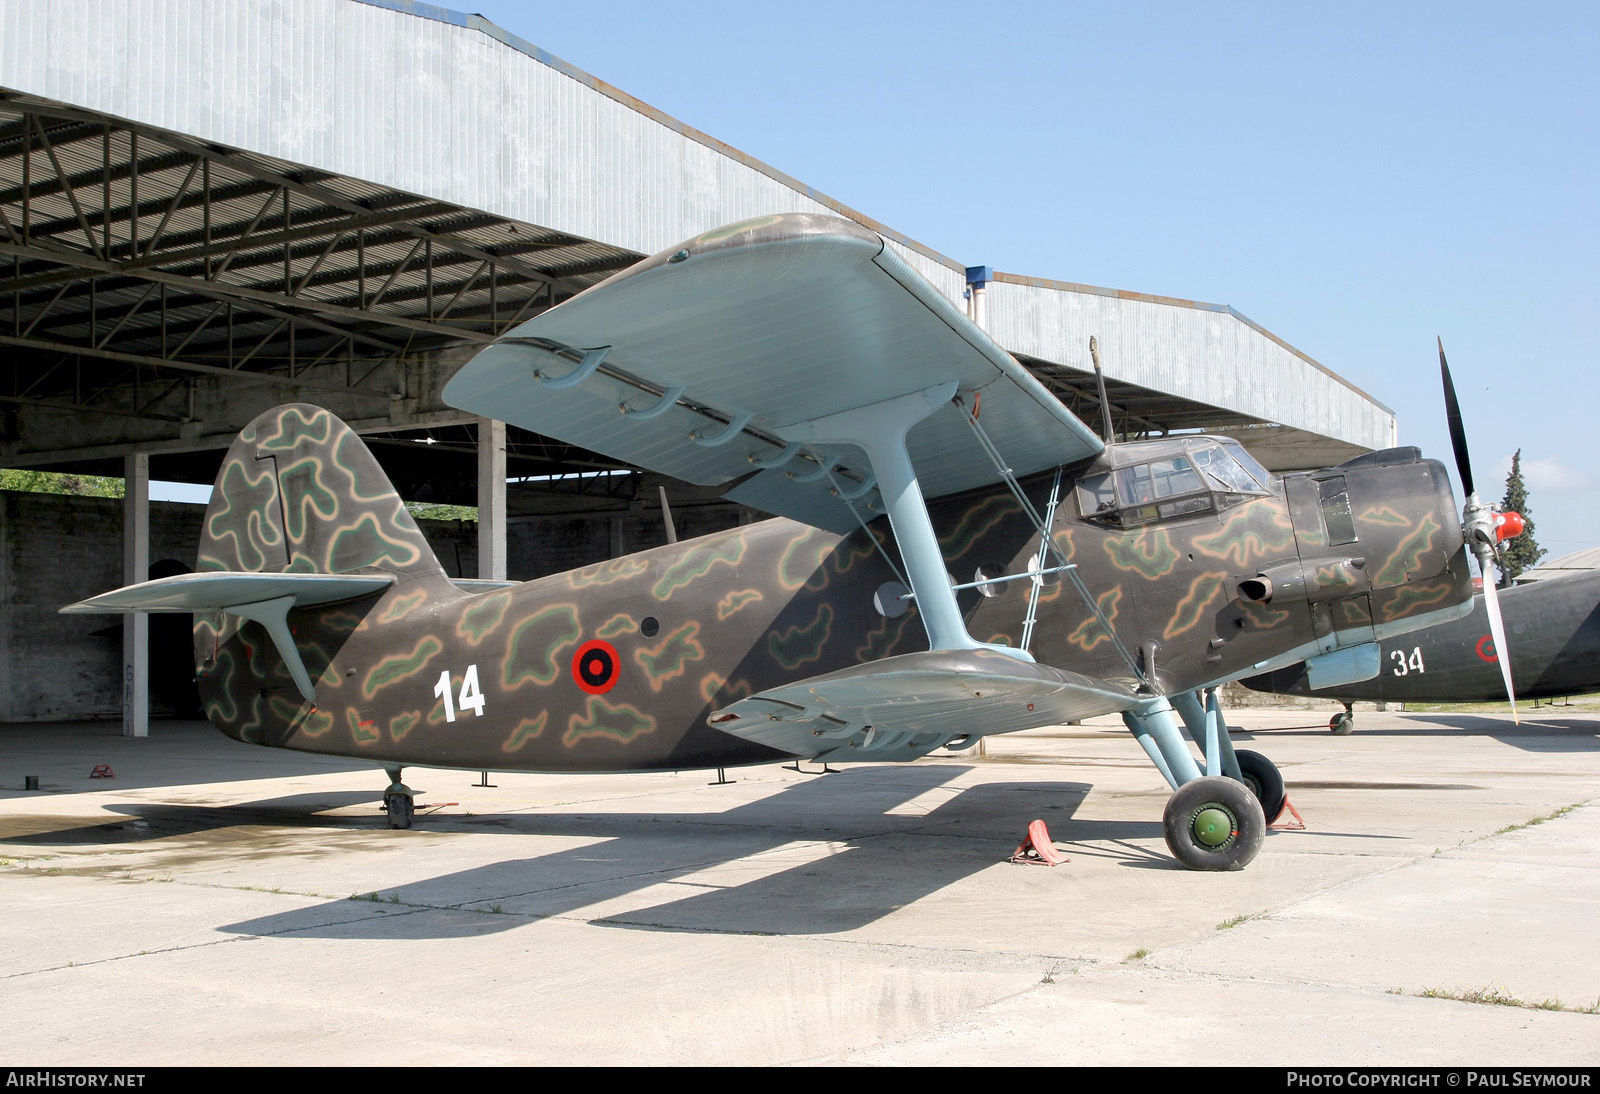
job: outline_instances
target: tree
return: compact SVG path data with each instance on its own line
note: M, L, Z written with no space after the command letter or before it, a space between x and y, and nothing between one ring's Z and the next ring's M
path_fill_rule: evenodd
M1523 517L1525 529L1522 535L1503 543L1500 553L1500 566L1504 582L1508 584L1516 577L1536 564L1546 551L1539 547L1534 537L1534 523L1529 512L1526 486L1520 468L1520 448L1514 455L1510 472L1507 477L1504 497L1499 506L1500 511L1515 511Z
M82 475L22 469L2 469L0 473L0 490L20 492L122 498L125 492L124 479L89 475Z

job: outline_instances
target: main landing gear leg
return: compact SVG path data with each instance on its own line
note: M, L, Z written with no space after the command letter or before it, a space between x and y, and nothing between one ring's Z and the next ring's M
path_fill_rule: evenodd
M402 783L401 778L403 769L397 766L385 768L391 779L391 785L384 791L383 801L389 829L408 829L412 824L414 816L414 791Z
M1206 775L1222 774L1242 782L1256 795L1270 824L1281 813L1287 799L1282 775L1273 763L1262 754L1247 750L1234 750L1215 687L1204 692L1204 705L1192 691L1172 696L1170 701L1183 717L1187 730L1206 758Z
M1173 704L1164 697L1152 697L1122 714L1127 726L1175 791L1164 811L1164 833L1169 849L1187 868L1205 870L1237 870L1248 864L1259 851L1265 836L1266 820L1260 801L1243 782L1220 774L1223 754L1220 741L1225 729L1217 730L1218 747L1209 750L1218 773L1202 774L1180 732ZM1186 698L1196 711L1201 709L1198 700L1191 695ZM1214 725L1221 726L1220 711L1216 712Z

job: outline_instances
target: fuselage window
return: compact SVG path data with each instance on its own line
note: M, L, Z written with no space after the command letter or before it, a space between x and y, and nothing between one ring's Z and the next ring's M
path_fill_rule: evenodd
M1358 539L1351 512L1344 476L1336 476L1321 481L1318 485L1321 508L1328 532L1330 546L1354 542Z

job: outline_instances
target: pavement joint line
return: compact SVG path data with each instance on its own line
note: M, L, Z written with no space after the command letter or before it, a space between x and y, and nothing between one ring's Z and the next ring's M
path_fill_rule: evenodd
M231 943L252 941L269 935L248 934L212 939L185 945L168 946L126 954L80 961L71 961L65 964L4 974L0 979L10 980L49 973L90 967L161 954L180 952Z
M468 907L472 903L486 903L490 898L451 904L420 903L413 901L373 901L360 894L347 897L285 891L278 893L263 889L202 882L178 882L193 887L221 890L259 892L265 895L308 896L339 903L372 904L376 907L361 921L393 919L428 911L457 912L490 915L504 915L531 921L552 920L580 925L634 927L666 932L757 937L778 937L814 945L866 948L877 951L903 951L1045 961L1070 966L1065 973L1073 974L1080 968L1111 964L1092 957L1045 954L1026 951L940 947L815 935L796 935L762 931L699 927L607 917L589 918L571 913L496 912ZM269 931L254 931L231 938L214 939L183 946L171 946L137 953L9 974L5 979L150 955L200 948L221 943L286 936L326 928L347 926L354 921L345 919L330 920ZM505 895L501 900L512 899L530 893Z
M744 937L782 938L788 941L816 946L849 948L854 951L867 950L886 953L903 952L922 954L955 955L984 959L1007 958L1022 961L1055 962L1057 974L1070 975L1082 967L1111 967L1121 962L1082 956L1069 956L1014 950L995 950L892 942L879 939L857 939L832 935L717 928L624 919L616 917L585 918L571 913L558 913L544 918L590 926L639 928L670 933L725 935ZM1061 966L1069 966L1063 973Z
M1490 1005L1439 995L1429 995L1398 988L1383 988L1346 981L1309 978L1302 979L1279 977L1258 976L1218 971L1198 972L1170 967L1153 960L1154 953L1138 962L1125 965L1131 973L1146 973L1173 981L1185 982L1253 984L1289 988L1311 988L1370 996L1377 995L1473 1005ZM1534 1006L1522 1006L1517 1009L1539 1010L1548 1013L1562 1013L1597 1016L1595 1011L1575 1008L1545 1008Z

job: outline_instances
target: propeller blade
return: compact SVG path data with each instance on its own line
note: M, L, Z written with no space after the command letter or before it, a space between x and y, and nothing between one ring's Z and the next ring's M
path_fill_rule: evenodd
M1505 641L1504 627L1495 584L1486 570L1483 579L1483 588L1486 612L1497 659L1514 719L1514 724L1520 724L1510 666L1510 652Z
M1458 402L1442 344L1442 338L1438 338L1438 345L1447 421L1459 476L1462 483L1464 494L1471 498L1475 491L1464 427Z

